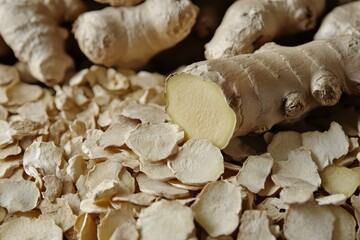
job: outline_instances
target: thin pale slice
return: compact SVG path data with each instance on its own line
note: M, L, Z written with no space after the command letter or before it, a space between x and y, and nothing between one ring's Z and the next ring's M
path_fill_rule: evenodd
M135 224L127 222L122 224L117 227L111 236L112 237L108 240L117 240L121 239L132 240L138 240L139 238L139 233Z
M168 78L166 84L166 103L167 101L166 111L172 120L183 128L188 139L206 139L221 149L225 148L233 135L236 123L236 115L229 105L225 96L220 87L215 83L204 79L200 77L188 74L177 74Z
M107 205L103 206L101 205L97 205L95 201L91 199L84 199L86 200L82 200L80 204L80 209L82 213L89 213L100 214L104 214L108 212L108 207Z
M332 194L334 195L330 195L316 198L315 200L317 201L319 205L342 205L346 203L347 197L343 194Z
M77 155L75 155L68 160L68 164L66 168L66 173L70 178L73 182L76 182L80 176L84 174L86 170L86 162L83 156L79 154Z
M326 206L319 206L312 202L308 202L308 203L296 205L291 205L286 218L284 222L284 235L287 240L307 240L311 239L322 240L327 240L332 239L332 236L336 219L332 211Z
M8 145L0 149L0 160L3 159L7 158L7 157L16 155L20 153L21 153L21 147L17 144L19 143L15 142L13 143Z
M173 171L177 179L182 182L186 184L195 185L200 185L204 184L208 182L217 180L224 171L224 166L223 157L220 150L208 141L206 140L195 139L191 139L185 143L182 148L178 153L172 161L168 161L169 166Z
M28 102L30 102L38 100L43 94L43 90L40 86L27 84L26 83L18 82L18 83L12 86L7 90L8 102L9 105L22 105Z
M311 187L303 187L301 188L291 187L289 188L283 188L280 193L280 197L285 203L290 204L300 203L304 203L312 199L313 199L313 193L314 189Z
M57 225L61 227L64 232L74 226L76 220L76 216L73 213L70 207L68 202L64 199L60 198L58 198L52 203L46 199L45 199L39 204L39 208L43 214L39 217L42 218L49 218L54 220Z
M35 141L25 150L23 159L23 163L25 171L30 177L34 175L30 168L33 167L37 169L43 176L48 175L55 175L56 171L56 168L60 166L62 159L62 153L60 149L52 142L39 142Z
M266 213L266 211L254 210L246 210L242 215L240 222L240 226L238 235L237 236L237 240L257 240L261 239L265 240L276 240L276 239L271 232L270 228L269 227L270 223Z
M6 217L7 216L7 212L5 208L0 207L0 225Z
M42 195L44 199L48 199L51 202L55 200L57 198L61 196L63 188L63 183L60 178L57 177L53 175L48 175L43 177L44 185L46 189L46 190L42 192Z
M271 171L274 161L270 154L268 153L258 156L252 156L248 157L239 173L237 177L237 181L243 186L253 193L257 193L261 190L265 188L265 183L267 178Z
M106 131L101 136L99 141L99 145L105 148L112 146L121 146L125 144L126 136L129 132L136 128L138 124L138 122L137 121L126 117L122 115L117 115L112 118L112 121L110 125Z
M141 235L141 239L145 240L176 239L187 239L191 235L195 228L193 220L193 216L192 212L190 208L182 205L178 202L174 201L161 200L152 204L151 206L141 211L137 222L137 226L139 227Z
M17 70L14 66L11 66L0 64L0 86L4 86L14 82L18 82L20 80L20 76L18 71Z
M333 160L342 156L348 153L349 147L349 142L348 138L340 125L336 122L332 122L329 130L321 133L317 131L311 132L306 132L302 134L302 138L303 146L311 151L313 155L314 159L313 159L318 166L319 170L323 170L328 165L332 164Z
M314 192L320 185L321 179L317 170L317 166L313 161L311 157L311 153L307 150L303 149L297 149L289 153L289 157L287 161L279 161L275 162L272 172L272 179L277 186L283 187L305 188L309 189L310 187Z
M8 122L4 121L5 120L0 120L0 133L1 131L0 138L0 148L4 147L5 146L12 143L13 141L12 135L14 131L13 131Z
M334 229L332 239L337 240L337 239L342 240L351 240L355 239L356 231L356 221L352 214L351 214L345 209L340 206L337 206L332 205L328 206L331 210L336 218L336 220L334 224Z
M191 185L185 184L175 179L171 179L171 180L166 181L173 186L174 186L181 189L185 189L191 191L198 191L203 189L204 185Z
M181 198L188 197L190 193L189 192L188 190L181 189L173 186L165 182L150 179L144 174L139 174L136 178L138 184L141 192L166 198L171 199Z
M82 214L78 216L74 226L74 228L77 232L78 233L77 235L79 239L80 240L97 240L97 230L95 221L93 219L90 214Z
M215 237L222 235L229 235L239 226L239 215L241 210L242 200L240 187L226 181L218 181L207 184L198 196L195 202L191 207L196 220L207 232L210 236Z
M144 206L148 206L152 204L156 199L157 197L153 195L147 194L142 192L138 192L140 193L131 194L123 196L114 196L112 199L112 201L116 201L129 202L138 205Z
M56 240L63 240L63 236L62 229L56 225L52 219L43 218L43 219L21 217L17 218L11 220L4 223L0 226L0 239L22 240L26 239L37 240L45 240L49 239Z
M266 197L274 195L280 188L280 187L273 182L270 176L266 179L264 189L263 189L257 193L259 196Z
M11 176L14 172L17 168L18 169L22 162L22 158L20 157L15 157L17 158L9 159L0 159L0 178L7 178Z
M118 227L124 223L130 223L135 224L135 220L133 214L133 209L129 208L123 208L119 210L117 210L109 209L109 210L106 215L102 218L100 223L98 226L98 239L101 240L106 240L110 239L114 232Z
M40 197L40 193L35 183L30 181L15 181L8 179L0 179L0 206L6 208L9 213L11 213L19 211L24 212L34 209L37 205Z
M294 150L302 146L302 138L300 133L292 131L282 131L284 132L279 132L274 135L270 143L267 147L267 151L270 153L274 160L275 161L284 161L288 159L288 156L289 152Z
M142 124L137 126L135 130L131 131L125 142L128 147L134 151L142 160L151 162L158 161L162 160L173 154L177 152L178 146L183 140L184 136L184 132L180 129L178 125L170 123L166 123L152 124Z
M46 111L46 107L45 104L39 101L36 102L26 103L17 109L18 114L24 119L25 119L38 123L42 124L46 122L48 120L48 116Z
M122 114L127 117L133 119L137 119L141 121L143 123L163 123L168 119L168 115L167 115L162 107L158 105L154 104L149 104L145 105L141 104L132 104L130 105L129 105L123 109Z
M282 199L276 198L266 198L263 202L259 203L256 207L257 210L265 210L267 214L267 215L272 221L277 222L283 220L285 217L289 208L289 205L285 203Z
M171 169L168 166L167 162L163 162L153 163L145 161L141 161L140 164L140 171L144 173L150 178L156 180L167 180L175 178L175 176Z
M106 179L99 184L93 189L90 190L87 194L87 196L91 199L98 200L103 198L107 198L109 199L116 195L121 195L119 196L125 195L132 194L131 190L124 183L120 181Z
M354 193L360 184L360 174L346 167L341 166L337 166L331 165L324 169L320 174L322 181L322 185L325 190L331 194L344 194L348 199Z

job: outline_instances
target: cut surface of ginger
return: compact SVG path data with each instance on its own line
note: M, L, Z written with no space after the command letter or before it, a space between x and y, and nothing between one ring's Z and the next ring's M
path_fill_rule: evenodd
M194 138L199 139L206 139L221 149L225 148L233 134L236 122L236 116L234 112L230 107L221 89L217 84L194 75L186 74L178 74L169 78L166 85L166 95L167 105L166 110L172 121L181 126L185 130L185 139L190 139Z

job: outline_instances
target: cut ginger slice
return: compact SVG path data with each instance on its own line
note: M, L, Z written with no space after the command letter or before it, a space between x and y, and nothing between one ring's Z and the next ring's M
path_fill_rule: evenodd
M234 112L230 107L221 89L217 84L199 77L188 74L179 74L171 77L167 80L166 89L166 97L167 104L166 111L172 120L184 129L186 139L205 139L209 141L222 150L227 145L233 134L236 122L236 116Z

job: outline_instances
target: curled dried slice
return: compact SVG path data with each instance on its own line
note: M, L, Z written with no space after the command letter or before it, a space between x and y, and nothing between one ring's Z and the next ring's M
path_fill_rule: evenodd
M0 64L0 86L4 86L9 84L11 83L18 82L20 79L20 77L19 73L15 67L6 65Z
M178 153L172 161L168 161L169 166L173 171L177 179L182 182L186 184L195 185L200 185L204 184L208 182L217 180L224 171L224 166L223 157L221 153L219 148L216 147L207 140L191 139L185 143L182 148Z
M127 146L135 152L142 160L147 161L157 161L162 160L173 154L177 152L178 144L182 142L184 137L184 132L180 130L179 126L175 124L169 123L161 123L157 124L142 124L136 127L136 129L130 132L125 142Z
M25 171L29 176L34 176L34 174L30 169L30 167L37 168L43 176L48 175L55 175L56 171L56 168L60 166L62 159L62 154L60 149L52 142L34 142L25 150L23 158L23 163Z
M193 215L190 208L182 205L178 202L174 201L161 200L152 204L152 205L145 209L140 212L139 218L137 224L140 230L141 236L143 240L173 239L187 239L191 235L195 228L193 220Z
M0 138L0 148L1 148L7 145L12 143L13 141L12 135L14 132L10 126L9 123L3 120L0 120L0 133L1 131Z
M156 199L156 196L148 194L142 192L138 192L140 193L131 194L124 196L116 196L112 198L112 201L116 201L129 202L138 205L144 206L148 206L152 204Z
M63 240L63 236L62 229L56 225L52 219L43 218L43 219L21 217L17 218L11 220L4 223L0 226L0 239L22 240L27 239L39 240L46 239L59 240Z
M138 124L139 123L135 120L131 119L121 115L117 115L112 118L112 121L110 125L107 130L103 133L99 140L99 145L105 148L107 147L114 146L122 146L125 142L127 134L134 129L135 129Z
M289 205L285 203L282 199L276 198L266 198L265 200L256 206L256 209L261 210L265 210L267 214L268 217L273 221L277 222L283 220L286 215L289 208Z
M285 131L283 132L279 132L273 136L273 137L270 143L267 147L267 150L271 155L273 157L274 161L284 161L288 159L288 155L290 151L292 151L302 146L302 138L300 133L292 131Z
M21 165L22 159L21 157L15 157L17 158L7 159L0 159L0 178L7 178L11 176L17 168Z
M48 199L51 202L57 198L61 196L62 191L63 187L63 182L57 177L52 175L48 175L43 177L44 185L46 189L46 191L42 192L42 195L44 199Z
M34 209L37 205L40 195L40 193L34 182L28 181L15 181L8 179L0 179L0 206L6 208L9 213L17 212L18 211L25 212Z
M97 236L96 238L97 232L96 224L95 222L90 214L82 214L78 216L74 226L75 231L76 230L79 240L97 240Z
M215 237L222 235L229 235L236 229L239 223L239 216L242 202L241 191L240 187L226 181L218 181L207 184L198 196L195 202L191 207L196 220L207 232L210 236Z
M7 157L16 155L20 153L21 153L21 147L17 144L19 143L15 142L13 143L8 145L0 149L0 160L3 159L7 158Z
M267 216L266 211L254 210L246 210L242 215L240 222L240 226L239 231L237 238L237 240L256 240L263 239L272 240L276 240L276 238L272 235L269 224L270 224L269 220Z
M43 214L39 216L41 217L39 218L49 218L54 220L57 225L61 227L64 232L74 226L76 220L76 216L73 213L70 207L68 202L66 200L61 198L57 198L53 203L45 199L39 204L39 208Z
M27 84L25 83L19 82L7 89L8 105L22 105L28 102L32 102L37 100L42 96L44 91L43 90L40 86Z
M156 180L153 180L149 178L144 174L139 174L136 178L138 184L141 192L143 192L149 194L167 198L170 199L174 199L179 198L188 197L190 193L189 192L188 190L178 188L173 186L168 183Z
M338 158L348 153L349 145L349 141L342 128L338 123L332 122L329 130L325 132L321 133L317 131L313 132L306 132L302 134L302 138L303 146L311 151L315 159L313 159L318 166L319 170L323 170L327 166L332 163L334 159Z
M272 172L272 179L276 185L282 187L303 188L312 189L314 192L320 185L321 181L320 177L318 173L316 164L312 161L311 154L308 150L303 149L299 149L290 152L289 157L287 161L279 161L275 162Z
M280 193L280 197L285 203L289 204L300 203L304 203L312 199L313 199L313 191L314 191L312 187L307 187L305 186L301 188L293 187L287 188L283 188Z
M111 238L116 229L124 223L128 223L135 224L135 220L133 214L134 213L132 208L126 208L126 207L119 210L117 210L109 209L109 210L106 215L102 218L99 225L98 226L98 239L101 240L107 240Z
M272 157L268 153L260 156L252 156L248 157L238 175L237 180L241 185L246 187L250 192L257 193L261 190L265 188L265 183L267 178L271 171L274 161Z
M347 199L347 197L343 194L333 194L328 196L316 198L316 202L317 201L319 205L340 205L344 204Z
M354 193L360 184L360 174L348 168L341 166L337 166L331 165L324 169L320 174L322 181L322 185L325 190L331 194L344 194L348 198Z
M160 105L152 104L143 105L141 104L131 104L123 109L122 114L127 117L133 119L137 119L139 120L143 123L164 123L167 119L168 121L168 116L165 112L164 108L159 106Z
M156 180L168 180L174 178L175 178L175 175L174 174L169 167L168 168L167 162L161 162L153 163L145 161L141 161L140 164L140 171L144 173L150 178Z
M332 239L333 229L334 231L334 225L336 218L331 210L326 206L319 206L312 202L308 202L308 203L296 205L291 205L286 218L284 222L284 234L287 240L307 240L311 239L324 240Z
M340 206L335 206L332 205L328 206L333 213L336 218L336 220L334 224L334 229L332 239L347 240L351 240L355 239L356 231L356 222L352 214L350 213L345 209Z

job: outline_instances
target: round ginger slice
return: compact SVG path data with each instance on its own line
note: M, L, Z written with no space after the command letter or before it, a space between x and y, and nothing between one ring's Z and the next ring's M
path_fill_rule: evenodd
M192 139L185 143L174 159L168 162L169 166L173 171L176 178L183 183L191 185L200 185L204 184L208 182L217 180L224 171L224 166L223 157L219 149L206 140Z
M141 239L145 240L149 240L186 239L190 236L194 229L193 215L190 208L182 205L175 201L162 200L152 204L151 206L141 211L137 224L140 229Z
M178 74L169 77L166 84L166 103L167 101L166 111L172 120L184 129L186 139L206 139L221 149L225 148L233 135L236 122L236 116L234 112L230 107L221 89L217 84L193 75L187 74Z

